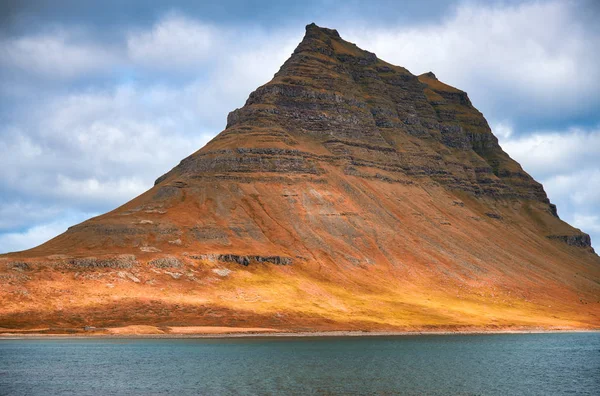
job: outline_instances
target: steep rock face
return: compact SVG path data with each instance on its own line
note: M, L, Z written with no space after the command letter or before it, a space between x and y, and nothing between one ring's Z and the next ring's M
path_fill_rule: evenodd
M177 176L181 178L207 177L226 178L236 177L251 178L251 173L263 172L318 176L323 174L327 165L339 167L347 174L367 178L375 172L392 180L423 179L436 182L449 189L500 198L515 198L536 200L548 205L547 210L554 212L541 186L501 149L481 113L473 107L466 93L439 82L431 72L416 77L405 69L385 63L372 54L342 40L336 31L309 25L305 38L272 81L253 92L244 107L230 113L226 130L199 152L186 159L170 173L157 180L162 181Z
M600 264L587 235L561 221L541 186L502 150L482 114L474 108L466 93L440 82L432 72L417 76L341 39L337 31L308 24L305 37L271 81L251 93L245 105L229 114L225 131L160 178L152 189L114 211L70 228L67 232L33 250L5 256L5 270L12 275L17 261L38 275L7 277L17 290L48 271L94 269L112 280L110 269L135 269L135 298L125 289L113 294L124 298L193 307L167 317L187 323L237 324L248 321L260 325L312 328L367 328L425 326L598 326ZM76 304L82 316L116 324L160 322L157 311L132 317L127 304L121 304L111 315L98 317L85 312L108 302L100 294L90 302ZM52 317L53 309L64 304L64 298L54 295L52 309L26 303L5 310L6 321L22 327L28 325L15 319L19 312L45 312L50 323L79 324L84 322ZM220 319L192 316L197 307L228 310ZM177 281L174 294L156 295L154 285ZM86 287L115 283L87 279ZM184 292L196 299L181 301L179 293ZM166 273L171 278L155 280Z

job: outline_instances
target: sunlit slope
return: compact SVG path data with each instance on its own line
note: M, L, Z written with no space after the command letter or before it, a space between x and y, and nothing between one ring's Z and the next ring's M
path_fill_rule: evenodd
M417 77L403 68L389 64L341 39L336 31L308 25L305 38L271 81L252 93L245 106L230 113L226 130L159 179L152 189L113 211L79 224L45 244L28 251L0 256L0 327L15 329L105 327L148 325L164 330L172 326L221 326L294 330L391 329L600 328L600 259L590 247L589 236L561 221L541 186L501 149L482 114L473 107L466 93L438 81L431 72Z

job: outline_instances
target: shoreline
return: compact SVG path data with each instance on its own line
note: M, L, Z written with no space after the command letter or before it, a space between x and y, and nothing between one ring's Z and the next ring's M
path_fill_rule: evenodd
M335 338L358 337L389 337L422 336L469 335L498 335L521 334L548 334L571 333L600 333L600 329L528 329L508 330L472 330L450 331L343 331L287 332L283 331L273 332L245 332L213 333L191 333L187 334L181 333L159 334L87 334L83 333L75 334L13 333L0 333L0 340L49 339L221 339L244 338Z

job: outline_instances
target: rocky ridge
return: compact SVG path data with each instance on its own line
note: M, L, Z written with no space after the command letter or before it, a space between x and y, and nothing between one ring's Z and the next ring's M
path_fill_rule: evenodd
M372 327L413 325L405 314L410 311L420 325L481 325L484 316L464 307L488 305L495 295L503 296L493 323L511 323L510 314L518 307L546 321L548 304L561 312L562 323L598 324L598 306L583 309L580 303L600 294L600 261L593 251L589 236L561 221L541 186L503 151L482 114L472 104L467 94L438 80L432 72L417 76L343 40L336 30L307 25L305 37L271 81L252 92L244 106L229 113L225 130L160 178L149 191L113 211L70 228L67 232L36 248L0 257L0 272L25 274L7 278L13 293L36 283L36 277L51 277L55 285L66 281L55 271L89 271L105 274L89 283L116 276L110 285L137 278L135 304L145 299L168 305L183 298L175 292L167 297L154 294L157 283L177 282L175 289L198 298L177 305L230 312L221 321L298 325L301 317L320 328ZM63 296L51 297L53 308L41 308L31 301L7 309L3 315L44 310L52 323L52 310L65 304ZM129 315L125 304L104 320L116 322ZM160 321L156 313L138 316L135 323ZM437 301L444 309L415 303L414 298ZM89 308L109 302L99 294ZM300 309L281 301L281 297L298 302ZM132 271L121 277L111 270ZM195 323L205 319L181 315ZM278 297L270 296L269 288L278 289ZM86 283L73 287L88 291ZM315 308L324 300L327 307Z

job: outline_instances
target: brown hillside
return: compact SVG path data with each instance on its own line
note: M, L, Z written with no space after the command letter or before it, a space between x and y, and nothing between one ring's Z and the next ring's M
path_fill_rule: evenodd
M32 250L0 256L0 329L63 331L70 328L145 325L157 332L168 332L179 326L215 326L292 330L373 329L384 330L536 328L600 328L600 259L591 248L589 236L561 221L541 186L502 150L482 114L473 107L466 93L438 81L433 72L417 76L341 39L336 31L310 24L302 41L272 80L251 93L244 107L230 112L225 130L158 180L152 189L113 211L70 228L67 232Z

